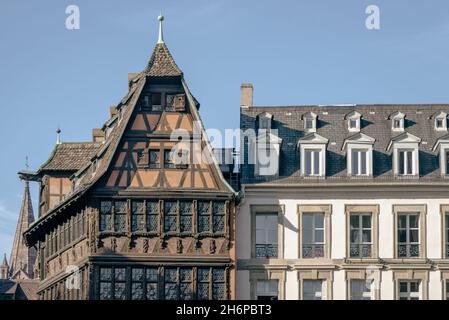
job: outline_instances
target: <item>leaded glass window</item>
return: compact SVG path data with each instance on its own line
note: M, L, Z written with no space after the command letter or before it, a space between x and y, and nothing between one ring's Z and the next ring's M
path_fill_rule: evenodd
M164 296L166 300L177 300L178 298L178 288L177 273L177 269L175 268L167 268L165 269L164 280L164 286L165 290L164 292Z
M191 268L181 268L179 272L180 276L180 300L192 300L193 298L193 287L192 283L193 279L193 273Z
M102 300L111 300L112 298L112 268L101 268L100 271L100 286L99 299Z
M213 300L225 300L225 296L226 292L225 287L225 269L218 268L214 268L213 270L212 297Z
M197 286L198 296L198 300L208 300L209 298L210 274L210 268L198 268L197 281L198 281Z
M114 205L115 205L114 215L114 219L115 231L118 232L125 232L126 230L126 224L127 206L127 202L125 201L116 201Z
M225 229L225 210L226 210L225 206L225 202L221 201L217 202L213 202L213 232L216 233L224 233Z
M165 111L175 111L174 103L176 95L177 94L166 94L166 104Z
M159 299L158 280L158 269L156 268L147 268L146 271L146 290L147 300L155 300Z
M408 258L415 257L419 257L420 253L419 226L419 214L399 214L398 217L398 257L404 257Z
M180 232L192 232L192 222L193 206L193 202L191 201L182 201L179 203L180 209L179 207L180 215Z
M211 205L210 201L198 201L197 205L198 207L198 230L200 233L205 232L210 232L211 230L210 222L211 214Z
M147 223L147 231L150 232L156 232L158 231L159 223L159 202L157 201L147 201L146 205Z
M149 168L154 169L159 169L160 167L161 162L160 155L160 151L158 150L149 150Z
M144 298L144 290L145 276L144 269L142 268L133 268L132 271L132 281L131 294L132 300L143 300Z
M167 232L176 232L178 229L177 225L178 225L177 201L165 201L164 204L164 231Z
M303 223L302 232L303 232L302 239L302 258L321 258L325 256L325 241L324 234L325 228L324 224L325 220L325 216L324 213L304 213L302 216L302 225Z
M371 214L350 214L350 257L356 257L363 258L372 256L372 235L371 218Z
M112 229L112 202L110 201L101 201L100 206L100 231L111 231Z
M132 232L140 232L144 231L144 205L143 201L133 201L132 204Z
M175 163L172 156L171 150L164 150L164 168L168 169L172 169L176 167Z
M125 300L126 298L126 268L115 268L114 271L114 299L117 300Z

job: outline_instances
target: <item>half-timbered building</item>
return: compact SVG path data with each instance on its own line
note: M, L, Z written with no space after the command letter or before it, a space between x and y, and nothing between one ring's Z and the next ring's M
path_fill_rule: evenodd
M22 173L27 179L40 181L39 219L25 232L27 244L37 249L40 285L37 293L41 299L233 299L235 294L233 288L235 268L234 245L235 192L222 175L206 136L199 114L200 105L188 88L182 72L173 59L162 37L162 23L163 17L159 17L160 25L159 40L146 67L142 72L128 75L129 92L117 105L111 108L110 117L101 129L94 129L92 142L74 143L58 142L49 160L35 173Z

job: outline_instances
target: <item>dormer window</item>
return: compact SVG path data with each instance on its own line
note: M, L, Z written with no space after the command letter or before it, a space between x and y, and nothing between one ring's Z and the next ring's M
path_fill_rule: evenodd
M347 170L348 176L372 176L373 168L373 146L375 139L368 136L362 133L358 133L350 137L345 140L343 146L343 151L346 150L347 158Z
M348 131L353 132L360 132L361 124L361 114L356 111L354 111L347 115L346 115L345 119L346 118L348 122Z
M300 152L300 160L301 174L305 177L324 177L326 172L326 147L329 140L315 133L311 133L298 141Z
M440 131L447 131L447 113L443 112L439 112L439 113L433 116L435 120L434 121L435 130Z
M258 116L258 126L259 130L270 130L272 127L272 121L273 115L269 114L271 113L264 112Z
M262 132L250 143L254 146L254 174L257 176L279 176L279 166L280 148L282 143L282 139L274 134L268 131L264 132L266 133Z
M394 174L397 176L419 176L419 151L418 147L421 139L409 133L406 132L394 138L390 142L388 146L387 151L393 148L393 164Z
M439 152L440 164L440 171L442 176L447 177L449 176L449 135L445 135L445 136L439 138L432 149L434 152L437 151Z
M316 132L317 122L317 116L315 113L311 112L307 113L308 114L303 115L304 126L304 130L307 132Z
M395 131L404 131L405 116L406 115L400 112L397 112L390 116L390 118L392 121L392 130Z

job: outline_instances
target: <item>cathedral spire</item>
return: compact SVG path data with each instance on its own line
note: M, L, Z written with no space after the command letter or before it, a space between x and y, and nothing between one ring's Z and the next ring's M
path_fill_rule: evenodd
M5 280L9 278L9 268L6 256L6 254L4 254L3 261L1 265L0 266L0 280Z
M28 181L25 181L24 193L14 240L10 260L10 273L13 278L26 279L34 279L34 270L33 270L36 258L36 250L33 248L28 248L24 241L23 234L34 221L34 216Z

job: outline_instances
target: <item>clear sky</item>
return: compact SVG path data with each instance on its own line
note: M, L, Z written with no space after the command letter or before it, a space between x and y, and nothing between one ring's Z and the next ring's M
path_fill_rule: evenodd
M162 9L165 16L165 41L185 76L193 93L201 103L200 113L207 127L222 129L239 127L239 85L244 82L252 82L255 87L254 105L332 104L337 103L449 103L449 2L445 0L312 0L254 0L131 0L57 0L0 0L0 121L1 170L0 187L0 254L10 251L23 190L23 183L18 180L16 172L24 168L26 155L30 158L31 169L37 169L48 157L56 141L55 129L61 125L63 141L87 141L91 139L91 129L102 125L107 118L109 106L117 104L127 92L127 72L142 71L157 40L157 16ZM65 26L67 5L77 5L80 9L80 30L67 30ZM365 26L367 5L377 5L380 9L380 30L368 30ZM37 185L31 189L36 211Z

